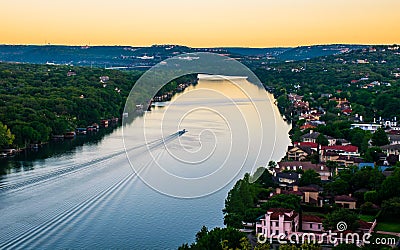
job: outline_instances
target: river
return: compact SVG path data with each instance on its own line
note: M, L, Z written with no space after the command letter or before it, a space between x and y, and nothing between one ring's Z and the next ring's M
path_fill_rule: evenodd
M237 113L238 107L226 103L226 95L231 100L242 100L234 86L226 82L201 81L195 86L191 86L170 101L176 107L157 107L143 116L137 118L127 127L119 128L96 143L87 143L62 154L57 154L48 158L17 162L24 167L3 176L0 181L0 249L27 249L67 249L175 249L183 243L193 242L197 231L204 225L210 228L223 226L223 216L222 211L227 193L237 180L250 170L254 164L260 165L267 164L269 159L278 160L283 156L289 143L288 132L290 128L280 117L269 114L270 126L260 127L257 122L258 117L251 115L247 118L247 133L235 136L235 124L240 124L242 117L234 117ZM151 172L156 168L148 153L152 155L154 161L164 163L163 170L182 177L194 178L212 175L219 170L221 164L230 165L240 162L242 166L229 172L229 178L211 183L203 183L185 188L175 183L168 183L168 179L157 179L157 172ZM215 148L209 161L203 161L196 167L198 152L208 154L201 149L208 148L208 143L214 143ZM145 124L147 143L127 137L143 130ZM261 137L263 145L271 152L258 151L252 143ZM220 106L220 111L228 113L232 116L226 121L221 113L209 112L210 108ZM239 108L242 113L251 113L248 109L251 103L242 101ZM272 95L254 86L254 90L258 95L273 99ZM198 112L187 113L178 125L176 120L189 108ZM173 164L175 158L170 155L186 158L181 160L182 166ZM216 93L224 93L225 99L218 95L212 95L203 89L212 90ZM185 128L188 132L179 136L176 132L178 128ZM144 166L144 174L135 172L137 165ZM228 160L224 149L228 148L230 153ZM243 162L243 153L247 156ZM158 129L162 123L163 130ZM276 107L272 106L277 115ZM201 111L195 108L202 107Z

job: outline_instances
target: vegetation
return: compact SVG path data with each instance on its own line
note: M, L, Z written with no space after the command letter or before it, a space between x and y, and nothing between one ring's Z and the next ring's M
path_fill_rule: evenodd
M13 142L15 138L15 137L11 132L9 128L1 122L0 123L0 148L6 146L11 145Z
M388 137L383 128L379 128L372 136L371 141L372 139L372 145L377 146L383 146L389 144L389 140Z
M323 222L323 226L325 230L336 230L339 222L345 222L347 226L347 229L350 230L354 231L359 227L358 220L358 215L355 213L346 209L338 209L331 213L326 216L324 221Z
M231 228L215 228L210 231L204 225L201 230L196 234L196 239L194 243L189 246L187 243L182 245L177 249L182 250L190 249L209 250L219 250L237 249L250 250L251 248L250 244L244 233L242 233L235 229Z
M8 127L15 136L15 140L8 140L6 144L2 143L1 147L13 144L22 148L25 144L49 141L50 134L61 134L80 126L85 127L101 120L121 116L125 100L134 83L141 74L135 71L127 72L79 67L19 64L12 64L0 63L0 121ZM110 77L104 83L100 82L101 75Z
M303 61L271 64L267 67L257 68L255 73L268 88L273 89L280 109L286 117L291 118L296 117L296 112L290 107L290 103L286 96L289 93L295 93L304 96L304 100L309 102L311 107L321 107L327 110L327 114L321 119L333 123L338 120L347 120L347 115L338 116L337 107L323 94L332 94L339 98L347 98L352 104L353 114L358 114L367 122L372 122L374 118L387 118L400 117L400 80L391 72L397 72L400 59L395 50L388 50L386 46L375 46L377 51L361 50L354 50L348 53L316 58L307 61ZM375 81L380 83L375 85L366 85ZM364 60L368 63L358 63L359 59Z
M311 169L305 171L304 172L301 176L299 185L302 186L306 186L312 184L321 185L321 180L320 176L315 170Z
M31 143L47 142L51 135L61 135L78 127L85 127L99 122L103 119L109 119L115 117L121 117L127 97L134 84L142 73L138 71L127 71L109 70L97 68L45 65L21 64L0 63L0 126L0 147L7 147L11 145L19 147L23 147ZM193 76L185 76L171 82L163 87L159 93L172 92L181 83L193 80ZM134 93L139 96L145 93Z

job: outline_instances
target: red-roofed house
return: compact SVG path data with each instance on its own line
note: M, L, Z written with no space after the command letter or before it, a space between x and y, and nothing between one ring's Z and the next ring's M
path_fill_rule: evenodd
M304 131L302 130L310 129L314 129L317 127L310 124L306 124L302 126L301 125L300 130Z
M304 215L303 213L302 218L302 231L315 232L319 232L323 231L323 226L322 224L323 220L321 217L312 215Z
M322 152L334 152L338 154L338 155L355 156L359 156L358 147L353 145L334 145L330 146L322 146Z
M313 142L294 142L295 147L296 146L309 147L315 151L317 151L318 147L318 144Z

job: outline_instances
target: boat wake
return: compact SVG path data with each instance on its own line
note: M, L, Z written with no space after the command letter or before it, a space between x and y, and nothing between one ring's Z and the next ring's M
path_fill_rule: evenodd
M10 177L4 180L0 184L0 193L7 191L7 192L16 191L44 183L45 182L56 179L61 178L85 171L94 170L100 170L105 167L110 167L106 163L111 160L121 156L125 156L126 153L134 152L134 155L139 155L148 150L153 150L159 148L181 136L185 132L179 131L164 138L157 139L125 150L121 150L105 156L95 158L83 163L75 164L59 167L49 167L39 172L32 171L20 176Z

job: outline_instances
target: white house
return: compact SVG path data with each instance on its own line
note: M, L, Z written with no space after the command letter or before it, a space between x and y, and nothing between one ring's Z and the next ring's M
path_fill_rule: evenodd
M289 209L279 208L270 208L267 212L256 224L256 233L262 235L267 238L276 238L280 235L284 235L287 236L291 234L299 231L299 214L293 210Z
M383 127L381 126L383 125L377 124L369 123L371 124L363 123L354 123L356 124L351 124L351 129L358 128L362 129L363 130L374 132L379 128Z
M389 140L391 145L393 145L400 144L400 135L395 135L389 134L391 135L388 135Z

